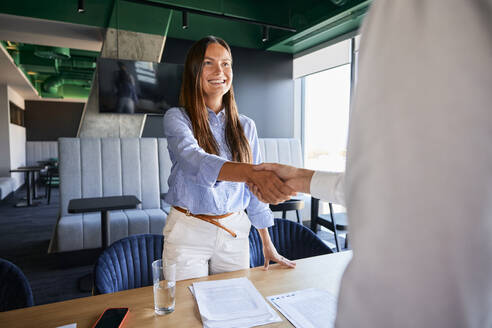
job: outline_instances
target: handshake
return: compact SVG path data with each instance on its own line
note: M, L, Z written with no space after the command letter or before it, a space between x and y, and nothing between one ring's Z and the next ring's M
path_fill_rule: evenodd
M277 204L286 201L299 192L309 193L310 189L310 184L314 171L305 169L298 168L291 166L273 163L265 163L257 165L253 165L247 179L246 183L251 192L262 202L273 204Z

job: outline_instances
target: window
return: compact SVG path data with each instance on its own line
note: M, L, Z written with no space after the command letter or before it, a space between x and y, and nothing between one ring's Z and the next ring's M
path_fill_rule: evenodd
M304 155L304 166L309 169L340 172L345 172L349 120L351 92L356 75L355 63L357 59L358 36L320 49L294 59L294 77L300 79L301 91L302 140ZM326 214L330 210L326 203L320 202L320 213ZM342 206L333 204L334 213L346 211Z
M351 79L351 64L346 64L304 77L304 129L305 167L318 170L336 171L340 172L345 170L346 150L348 131L348 124L350 101Z

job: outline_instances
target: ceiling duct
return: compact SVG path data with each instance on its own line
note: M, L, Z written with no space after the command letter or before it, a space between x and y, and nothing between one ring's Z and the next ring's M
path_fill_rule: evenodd
M34 55L41 58L50 59L69 59L70 57L70 49L68 48L56 47L51 47L37 46L34 52Z
M53 95L59 94L58 93L59 88L64 85L70 85L77 86L85 88L91 86L91 80L86 80L78 78L62 77L58 77L54 76L49 78L43 83L42 88L43 91Z

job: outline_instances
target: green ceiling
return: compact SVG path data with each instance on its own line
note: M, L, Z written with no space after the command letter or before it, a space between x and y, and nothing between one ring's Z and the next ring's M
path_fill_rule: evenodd
M270 29L269 41L261 42L261 26L191 13L188 14L189 28L183 30L181 12L155 6L142 5L124 0L85 0L85 13L77 13L77 0L1 0L0 5L0 13L73 23L103 28L108 27L153 34L165 35L169 14L173 14L166 36L180 39L197 40L207 35L218 35L235 46L283 52L295 54L357 29L366 13L371 0L151 0L155 2L177 6L184 9L193 9L243 18L294 28L297 32L292 32ZM98 53L73 49L45 47L3 41L2 45L7 49L17 64L43 97L54 97L87 98L89 92Z
M93 76L96 66L96 60L99 54L98 52L64 48L58 48L26 44L7 41L1 41L1 45L8 51L15 63L21 70L43 98L77 98L86 99L88 98Z
M176 38L196 40L210 34L221 36L232 45L291 53L299 52L358 28L363 16L370 4L370 0L151 0L153 1L175 6L244 18L295 28L297 32L270 30L270 41L263 43L261 39L261 27L244 23L189 13L189 28L184 31L181 26L181 13L174 10L170 27L167 36ZM134 31L164 35L161 26L165 26L169 9L143 5L123 0L85 0L85 13L77 13L77 0L1 0L0 5L0 13L60 21L100 27L112 27ZM333 18L342 16L342 20L333 22ZM346 3L341 6L334 3Z

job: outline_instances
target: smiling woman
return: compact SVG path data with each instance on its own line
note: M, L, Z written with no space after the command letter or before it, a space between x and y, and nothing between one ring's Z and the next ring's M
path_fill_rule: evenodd
M273 215L268 206L251 193L245 183L257 186L262 198L267 201L290 198L294 191L285 184L271 171L253 171L253 165L261 162L258 139L255 124L251 119L238 113L232 85L232 56L229 46L221 39L210 36L195 43L189 51L185 63L180 100L182 108L173 108L167 111L164 118L164 128L171 160L173 164L168 182L170 188L164 200L173 207L168 217L164 230L165 240L163 254L164 261L176 263L176 279L181 280L241 269L249 268L249 233L251 224L257 228L262 239L266 268L271 260L293 268L294 263L280 256L271 242L267 228L273 225Z

